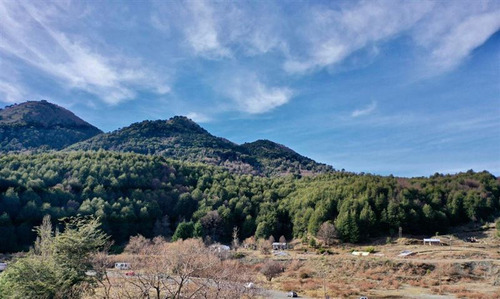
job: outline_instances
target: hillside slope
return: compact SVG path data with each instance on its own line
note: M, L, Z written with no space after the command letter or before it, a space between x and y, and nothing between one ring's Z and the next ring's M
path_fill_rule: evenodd
M262 169L269 174L282 174L291 173L305 175L320 173L325 173L334 169L332 167L327 165L318 163L307 157L301 155L289 148L283 145L267 140L259 140L249 143L245 143L241 145L242 149L256 159L259 163Z

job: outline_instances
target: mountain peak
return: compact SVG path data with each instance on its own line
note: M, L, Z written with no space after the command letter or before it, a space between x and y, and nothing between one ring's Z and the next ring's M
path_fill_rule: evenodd
M50 103L44 100L39 101L29 101L19 104L10 105L1 110L0 111L0 125L18 126L33 125L43 127L53 127L57 126L74 127L94 127L78 117L70 111L53 103Z
M44 101L29 101L19 104L10 105L0 110L0 152L17 151L40 149L60 149L72 144L90 138L102 132L99 129L84 121L68 110L55 104Z
M207 131L197 124L197 123L185 116L175 116L166 121L168 125L177 129L182 129L190 131L192 131L200 133L208 133Z

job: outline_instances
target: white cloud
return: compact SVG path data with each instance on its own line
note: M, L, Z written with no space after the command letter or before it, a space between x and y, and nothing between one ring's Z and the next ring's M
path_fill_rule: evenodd
M194 112L190 112L185 116L188 118L198 123L207 123L213 120L212 119L212 118L202 113Z
M234 58L237 53L249 56L264 54L276 49L286 50L287 46L285 40L283 29L287 27L286 17L278 12L279 10L274 3L268 2L264 5L241 2L237 3L225 1L220 2L206 1L188 1L184 2L157 2L150 18L151 25L165 34L171 35L173 27L182 34L185 42L195 55L210 59L217 59Z
M354 52L367 46L393 38L403 33L421 19L432 7L432 3L427 1L411 2L402 5L398 2L390 1L361 1L355 4L350 2L339 9L331 9L323 7L315 7L307 12L305 26L299 33L301 38L305 41L305 55L291 55L284 65L285 70L294 73L299 73L319 69L342 61Z
M191 19L188 25L185 29L186 36L191 46L192 46L196 53L205 53L210 56L221 57L227 56L230 54L228 49L222 46L219 41L219 34L217 28L217 21L213 16L212 9L208 2L200 1L189 1L185 3Z
M402 5L397 1L361 1L344 3L334 9L314 5L304 11L302 26L297 28L298 42L290 47L301 51L287 53L287 58L283 65L285 70L291 73L303 73L317 70L342 63L345 59L357 51L407 35L413 38L415 44L421 51L418 58L436 73L448 71L460 64L475 49L480 46L500 29L500 1L476 1L412 1Z
M500 2L484 0L470 1L410 1L402 5L400 1L386 0L363 0L343 2L334 4L313 2L301 3L295 2L291 9L287 9L279 2L261 2L245 3L198 1L190 1L178 3L159 3L151 18L153 26L171 35L173 27L181 33L186 43L195 55L211 59L230 59L237 60L258 55L273 53L281 55L273 60L281 64L285 71L292 74L302 74L317 71L327 67L338 66L349 57L360 50L378 48L379 45L405 35L415 42L406 45L416 47L418 51L408 51L403 55L415 55L429 68L439 73L450 70L461 63L473 50L481 45L498 30Z
M93 49L79 40L77 36L65 34L62 29L55 25L54 21L58 16L59 11L50 5L41 9L25 2L0 1L0 19L4 20L0 32L3 37L0 43L0 52L7 57L20 60L46 74L64 82L71 88L79 89L98 96L109 104L116 104L122 101L132 99L136 96L136 91L142 89L149 90L162 94L169 91L168 86L160 80L158 80L156 75L129 58L111 54L107 56L98 49ZM10 86L15 86L17 82L9 82Z
M357 109L353 111L351 115L352 117L356 117L368 115L375 111L377 104L375 101L372 101L371 104L361 109Z
M231 56L231 51L222 44L220 40L221 36L221 30L220 19L217 14L218 12L214 10L210 2L204 1L187 1L185 2L160 2L156 4L151 17L151 25L166 34L172 34L172 28L182 33L186 43L195 54L206 58L217 59Z
M470 16L457 26L450 29L442 38L433 49L431 53L432 58L431 63L439 69L445 71L455 67L475 49L481 45L500 28L500 10Z
M133 5L116 7L118 11L108 24L96 4L82 4L82 2L50 2L0 0L0 59L21 61L67 88L84 91L102 98L106 103L115 104L135 98L140 90L160 94L170 93L170 88L155 70L157 65L173 68L194 67L194 72L205 67L197 68L197 58L231 61L226 64L218 64L214 68L227 68L227 66L252 70L260 79L262 76L286 78L291 74L301 75L327 68L337 70L358 68L363 63L355 59L357 54L379 49L371 54L368 63L375 61L371 58L393 47L384 47L383 44L404 36L409 38L402 47L414 47L415 49L403 49L397 55L407 55L422 62L419 64L438 73L451 70L459 65L500 28L500 1L410 1L402 5L400 1L391 0L345 1L345 2L295 2L291 5L276 1L259 2L202 1L154 2L151 11L138 11L133 20L128 20L131 14L125 14L124 11L135 9ZM258 114L289 102L292 92L286 87L272 87L252 78L254 91L231 92L240 110ZM114 47L98 34L103 33L93 28L87 31L81 28L81 14L108 34L117 28L137 35L137 27L147 24L159 30L150 32L147 37L131 36L130 42ZM17 78L4 77L0 87L5 97L25 97L23 76ZM151 41L152 47L158 47L147 54L157 53L161 58L144 55L141 59L124 55L121 49L133 47L135 41ZM107 25L117 26L108 32ZM152 27L141 27L139 33ZM143 49L137 51L138 57Z
M266 86L254 73L250 75L240 75L230 80L226 81L223 87L223 93L230 97L236 105L236 109L240 111L252 114L261 114L272 110L287 103L293 95L293 91L287 87Z

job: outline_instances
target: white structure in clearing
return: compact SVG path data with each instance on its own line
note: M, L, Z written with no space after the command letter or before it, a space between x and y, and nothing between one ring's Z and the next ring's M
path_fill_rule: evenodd
M370 255L370 252L354 251L352 251L351 254L357 256L366 256Z
M210 250L213 252L219 253L228 252L230 251L230 247L226 245L220 244L213 244L209 246Z
M441 243L440 239L432 238L425 238L423 239L423 243L425 246L427 242L430 245L441 245Z
M288 249L287 243L273 242L275 243L272 243L273 250L283 250Z
M115 263L115 269L122 270L129 270L131 267L130 263L121 262L119 263Z

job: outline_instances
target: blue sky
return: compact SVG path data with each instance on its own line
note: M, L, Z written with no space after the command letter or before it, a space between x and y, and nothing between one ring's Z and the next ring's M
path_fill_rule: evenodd
M238 143L269 139L286 145L306 156L350 171L407 176L431 175L436 172L453 173L470 169L487 170L500 176L500 1L230 1L24 1L0 0L0 105L45 99L65 107L106 132L146 119L167 119L175 115L187 115L212 133Z

